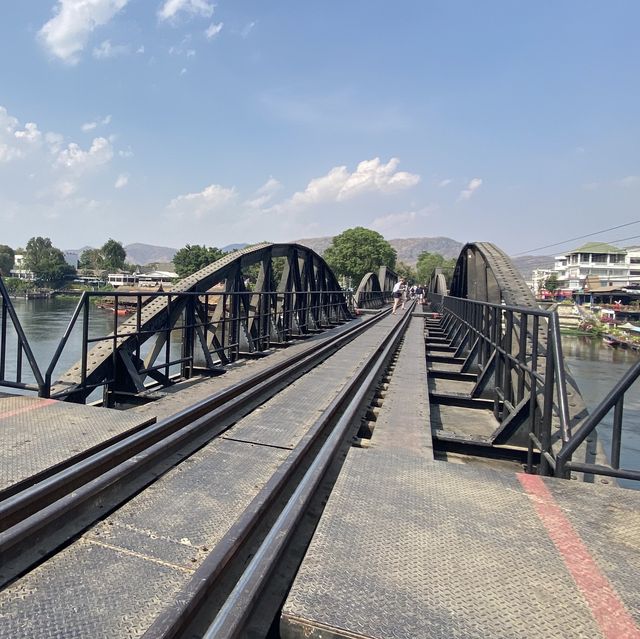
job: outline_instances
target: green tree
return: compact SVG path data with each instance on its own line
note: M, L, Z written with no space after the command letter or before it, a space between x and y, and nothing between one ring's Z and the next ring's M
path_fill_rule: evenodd
M78 268L81 270L89 270L98 271L103 269L104 265L104 261L102 253L100 249L86 249L80 255Z
M219 248L187 244L174 255L173 262L174 266L179 277L186 277L223 257L225 254Z
M103 261L103 268L113 272L124 268L126 257L126 251L121 243L110 238L100 249Z
M409 265L405 263L400 261L395 265L395 271L399 276L404 278L411 284L417 282L417 271Z
M396 260L396 252L386 240L377 232L361 227L357 227L347 230L333 238L332 244L324 251L324 258L337 277L350 277L352 286L356 288L365 274L369 272L377 273L381 265L395 268Z
M545 280L543 287L552 294L560 287L557 274L553 273Z
M53 284L61 282L65 276L73 273L74 269L66 263L64 256L61 250L53 246L49 238L38 237L34 237L29 240L26 247L24 264L26 268L34 273L36 280L49 284Z
M418 278L421 284L428 284L436 268L441 268L448 283L450 282L456 262L455 258L448 259L437 253L431 253L425 251L419 255L416 266Z
M0 244L0 275L7 277L14 265L14 261L15 253L13 249L9 246Z

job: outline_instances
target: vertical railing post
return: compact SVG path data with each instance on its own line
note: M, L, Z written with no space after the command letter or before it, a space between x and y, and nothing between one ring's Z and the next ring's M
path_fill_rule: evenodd
M611 466L616 470L620 468L621 439L622 435L622 425L624 401L624 395L621 395L617 401L614 408L614 413L612 429L612 441L611 445L612 449L611 456Z
M553 404L554 386L555 382L554 377L554 360L553 355L550 351L553 347L551 336L551 326L549 322L549 327L547 333L547 347L544 384L544 401L542 418L541 422L539 439L541 446L541 454L539 474L546 475L550 474L549 464L544 453L551 453L551 435Z

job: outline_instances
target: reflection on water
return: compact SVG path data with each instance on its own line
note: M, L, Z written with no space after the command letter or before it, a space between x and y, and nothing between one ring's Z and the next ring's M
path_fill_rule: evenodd
M576 381L588 409L592 410L606 395L622 377L632 365L638 361L640 353L626 349L614 348L604 345L601 340L581 337L563 335L562 340L565 358ZM636 470L640 469L640 379L626 392L624 405L621 467ZM599 430L601 441L609 454L613 411L610 411ZM626 482L620 481L621 485L638 488L637 482Z

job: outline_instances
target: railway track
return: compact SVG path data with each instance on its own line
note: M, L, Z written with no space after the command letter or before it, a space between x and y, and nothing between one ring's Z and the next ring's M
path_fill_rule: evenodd
M190 560L195 566L182 569L180 584L158 609L133 622L106 623L101 632L79 620L73 636L177 637L190 636L221 637L244 636L251 624L266 635L304 546L305 532L313 529L313 516L340 465L340 452L348 448L378 383L390 361L409 320L409 312L397 323L389 321L385 312L345 330L330 343L322 342L272 369L261 372L177 414L141 430L63 470L0 501L0 531L1 577L5 587L0 596L0 616L17 622L4 630L0 626L0 637L33 637L30 603L42 614L43 607L60 605L56 593L42 588L43 576L55 582L64 565L75 566L86 547L124 551L116 542L105 541L104 530L118 530L119 521L110 529L110 513L117 519L119 511L136 511L135 501L143 503L160 482L155 480L190 465L197 466L211 444L221 449L244 447L240 458L250 457L259 447L252 439L242 439L242 429L229 428L255 418L286 392L295 397L295 386L303 383L321 365L339 371L346 347L355 339L372 339L366 359L358 365L320 411L314 407L313 391L297 398L308 413L301 436L293 443L261 445L260 452L273 456L273 471L258 487L251 499L235 510L224 531L209 545L201 545ZM130 600L124 599L119 603L111 601L113 616L129 608ZM67 636L62 628L51 636Z

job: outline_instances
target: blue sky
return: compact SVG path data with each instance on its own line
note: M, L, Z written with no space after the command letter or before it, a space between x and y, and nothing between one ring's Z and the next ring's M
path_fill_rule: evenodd
M32 0L4 3L0 25L0 242L22 247L32 235L45 235L62 249L102 244L107 238L180 247L188 243L218 246L239 242L282 241L333 234L358 224L377 230L387 238L446 235L460 241L491 241L513 254L640 218L640 2L624 1L557 0L553 2L432 0L367 1L161 0ZM592 238L608 242L640 235L640 224Z

